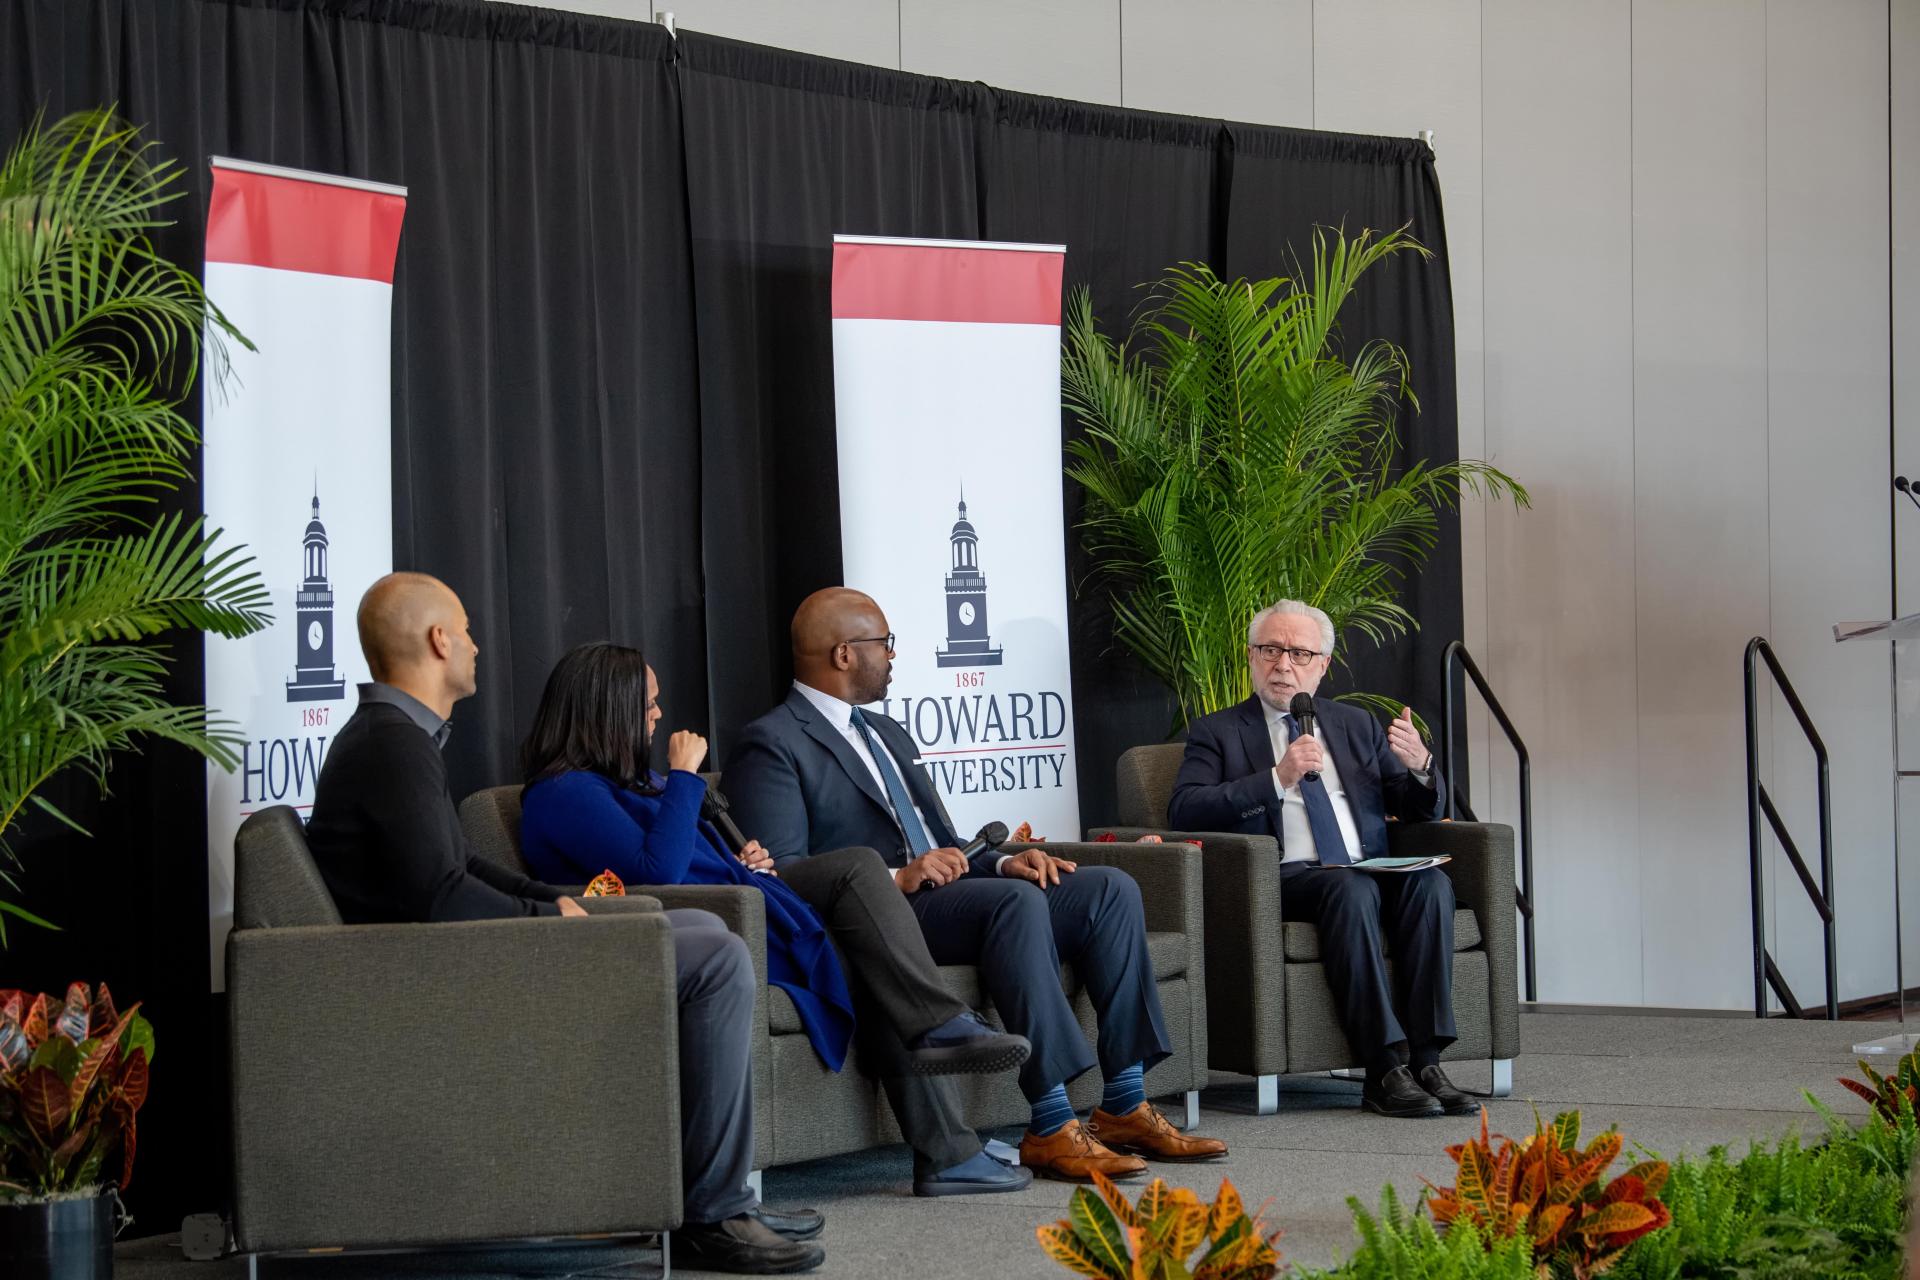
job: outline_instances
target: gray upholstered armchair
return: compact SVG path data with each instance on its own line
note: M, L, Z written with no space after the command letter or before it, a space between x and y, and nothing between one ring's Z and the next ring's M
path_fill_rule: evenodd
M390 1248L536 1236L652 1233L678 1227L681 1213L675 976L671 929L654 902L631 898L589 920L520 919L451 924L344 925L308 851L301 822L289 807L275 806L249 816L235 840L235 925L226 950L231 1041L235 1240L248 1255L315 1248Z
M761 982L756 1002L753 1060L756 1166L772 1167L899 1142L900 1133L876 1083L851 1068L836 1074L824 1068L809 1044L790 998L766 985L764 898L757 889L731 886L628 886L673 907L697 907L717 913L748 944ZM1207 1083L1206 963L1202 941L1201 859L1190 847L1170 857L1158 848L1069 843L1048 848L1083 864L1115 865L1140 881L1151 959L1174 1053L1146 1074L1148 1096L1184 1095L1188 1128L1197 1121L1197 1091ZM529 871L519 849L521 787L503 786L476 792L459 806L463 827L476 852L524 874ZM985 1129L1024 1122L1030 1113L1012 1072L988 1076L955 1077L971 1124ZM959 998L998 1025L973 966L942 966L942 975ZM1096 1027L1091 1001L1069 968L1060 977L1090 1040ZM1097 1071L1086 1073L1068 1088L1072 1103L1083 1111L1098 1102L1100 1082ZM1009 853L1028 846L1008 844Z
M1277 1075L1354 1067L1358 1061L1346 1040L1320 965L1317 930L1308 922L1281 923L1278 843L1271 837L1218 833L1177 833L1168 831L1168 803L1185 748L1177 743L1131 748L1116 766L1121 827L1096 829L1091 836L1110 832L1125 842L1147 831L1203 841L1209 1063L1213 1068L1256 1077L1259 1110L1265 1115L1277 1108ZM1503 1097L1511 1091L1511 1065L1519 1049L1516 904L1513 831L1503 824L1392 822L1388 828L1391 853L1397 856L1451 855L1445 867L1456 896L1454 975L1455 1012L1459 1035L1443 1058L1491 1058L1493 1093Z

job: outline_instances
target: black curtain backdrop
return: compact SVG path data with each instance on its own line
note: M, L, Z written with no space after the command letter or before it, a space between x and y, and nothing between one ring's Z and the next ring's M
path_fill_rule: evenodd
M1423 143L1248 127L1068 103L784 52L638 24L465 0L4 0L0 8L0 144L35 117L114 103L185 167L185 196L160 243L176 260L199 267L212 154L351 175L410 188L394 291L393 450L395 564L443 576L467 601L481 653L481 694L460 706L448 755L457 794L514 778L513 753L553 660L570 645L598 637L645 645L661 677L669 726L707 730L719 754L790 678L785 622L800 597L839 578L839 504L919 501L908 482L881 493L837 493L828 276L833 232L1066 243L1068 284L1086 284L1109 331L1120 332L1161 267L1192 258L1247 276L1282 273L1316 225L1412 228L1439 256L1383 268L1343 321L1349 344L1382 335L1408 349L1425 411L1407 422L1408 457L1455 457L1451 311L1437 180ZM95 832L89 843L32 824L15 840L26 864L20 898L65 926L59 934L11 928L0 984L57 989L73 978L106 978L124 998L146 999L160 1047L130 1202L144 1233L223 1204L226 1175L224 1007L207 992L203 765L159 747L116 764L111 799L65 779L52 792ZM1083 820L1112 818L1113 762L1124 747L1166 735L1169 700L1112 642L1098 595L1070 590ZM1425 630L1384 652L1352 654L1358 687L1409 692L1418 709L1437 714L1439 649L1462 630L1457 540L1452 522L1409 596ZM200 641L179 643L178 696L200 697ZM405 1004L406 974L365 998ZM1070 531L1070 589L1090 567ZM456 1088L458 1063L392 1064L441 1074Z
M830 306L832 236L837 233L972 239L980 238L980 130L991 92L981 87L682 33L679 51L700 369L701 524L707 572L708 696L717 753L724 757L729 733L765 711L791 677L787 622L803 597L841 576L839 503L889 504L910 499L906 482L894 492L838 494Z

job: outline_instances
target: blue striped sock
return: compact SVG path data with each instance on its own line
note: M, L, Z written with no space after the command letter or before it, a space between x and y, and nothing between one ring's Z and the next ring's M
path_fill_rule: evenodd
M1140 1106L1145 1101L1143 1064L1137 1063L1105 1081L1100 1109L1112 1116L1123 1116Z
M1075 1114L1069 1102L1064 1084L1057 1084L1033 1104L1029 1132L1038 1137L1045 1137L1059 1131L1075 1118Z

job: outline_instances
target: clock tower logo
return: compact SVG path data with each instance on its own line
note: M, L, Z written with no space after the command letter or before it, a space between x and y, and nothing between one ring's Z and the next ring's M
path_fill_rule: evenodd
M992 645L987 622L986 582L978 563L978 534L968 518L963 489L958 504L958 518L951 530L951 567L945 578L948 629L947 646L935 652L937 667L1001 666L1004 649Z
M346 690L343 678L333 667L334 596L328 576L328 535L319 518L320 503L316 492L312 500L312 516L304 534L305 577L296 594L296 677L285 685L287 702L322 702L343 699Z

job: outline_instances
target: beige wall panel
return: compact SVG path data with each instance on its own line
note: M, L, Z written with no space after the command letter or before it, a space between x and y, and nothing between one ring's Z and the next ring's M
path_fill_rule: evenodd
M1120 10L1118 0L973 0L962 5L945 0L901 0L901 66L908 71L965 80L981 80L1000 88L1118 106L1120 99Z
M1551 1001L1637 1003L1642 995L1636 694L1632 413L1630 18L1625 0L1569 6L1491 0L1484 6L1486 431L1488 453L1530 485L1533 511L1489 511L1487 604L1491 674L1533 751L1541 997Z
M1746 891L1744 717L1740 654L1749 639L1769 625L1766 260L1766 26L1764 9L1748 0L1636 0L1633 13L1634 396L1638 757L1644 1003L1678 1007L1750 1008L1750 911Z
M786 0L655 0L653 7L657 12L673 12L677 28L792 50L898 69L900 29L898 0L838 0L825 4L796 4Z
M1886 650L1872 646L1834 647L1829 627L1835 619L1882 616L1891 610L1888 477L1889 378L1887 97L1887 8L1883 0L1772 0L1768 5L1768 318L1770 453L1771 638L1831 750L1842 998L1888 990L1892 982L1892 804ZM1820 985L1819 932L1795 885L1784 872L1777 877L1775 956L1806 1002ZM1783 813L1811 856L1816 846L1811 764L1789 716L1774 716L1774 771Z
M1311 127L1313 108L1313 0L1194 0L1174 6L1159 0L1121 0L1122 94L1127 107L1292 127Z

